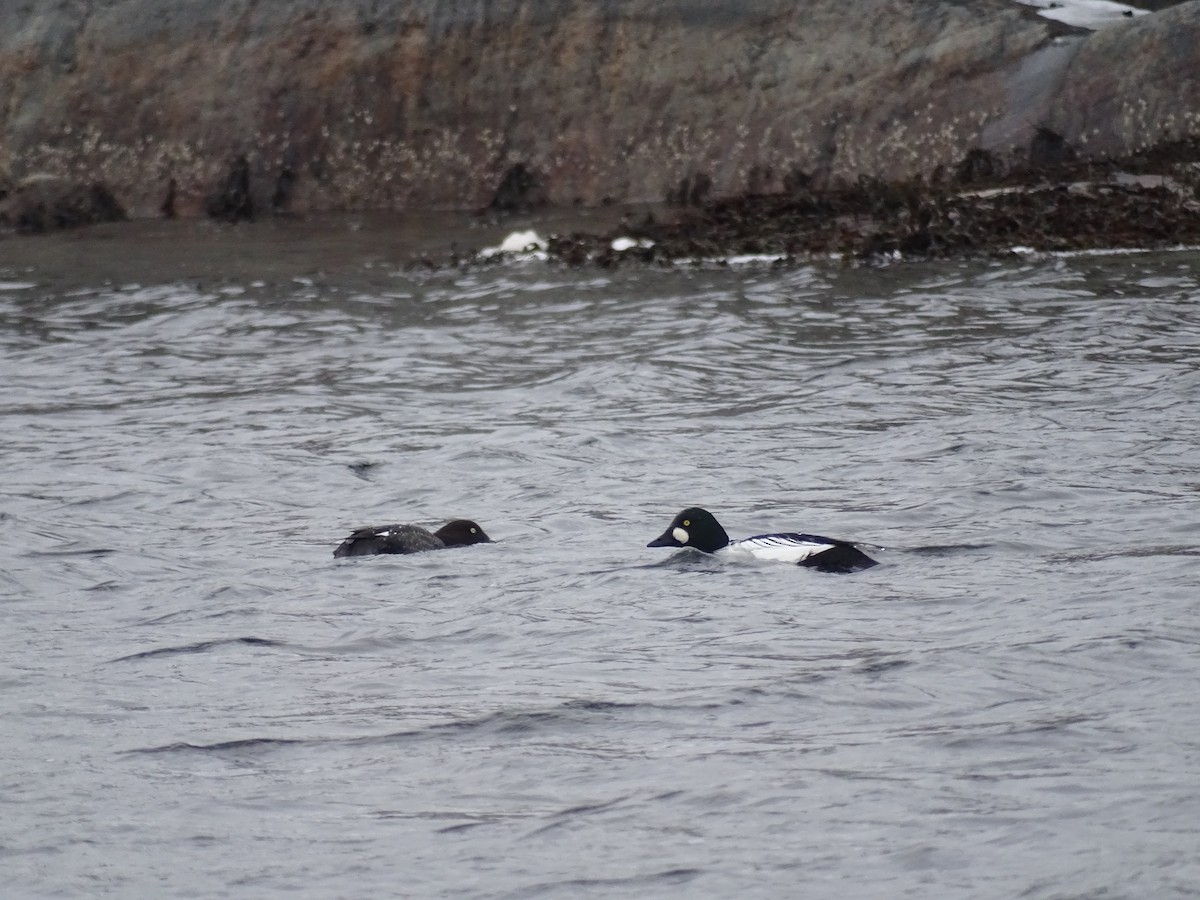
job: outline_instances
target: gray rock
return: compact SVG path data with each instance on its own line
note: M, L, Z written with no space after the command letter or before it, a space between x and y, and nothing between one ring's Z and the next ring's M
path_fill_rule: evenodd
M1154 14L1136 17L1126 26L1098 31L1082 42L1044 123L1090 153L1118 155L1141 151L1160 142L1200 136L1200 2L1188 2Z
M246 195L256 211L487 206L517 165L537 177L530 196L515 204L661 200L684 184L706 184L709 196L782 189L800 173L814 186L862 175L901 178L956 166L973 147L995 154L1027 153L1041 128L1082 153L1123 148L1195 127L1200 110L1200 2L1190 2L1091 34L1070 33L1010 0L809 0L604 0L594 3L506 0L467 4L430 0L297 0L283 5L231 0L34 0L0 6L0 171L101 174L136 215L203 215L239 153L246 156Z

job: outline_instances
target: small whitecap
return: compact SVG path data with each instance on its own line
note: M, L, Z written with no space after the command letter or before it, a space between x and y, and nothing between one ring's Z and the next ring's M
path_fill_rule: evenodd
M765 264L772 264L783 261L787 257L777 254L746 254L729 256L724 259L725 264L732 266L756 265Z

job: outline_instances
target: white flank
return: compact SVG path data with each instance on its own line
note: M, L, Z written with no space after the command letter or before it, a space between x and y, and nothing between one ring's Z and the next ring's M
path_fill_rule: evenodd
M737 541L722 550L721 554L733 557L792 563L797 563L815 554L831 548L833 544L811 541L801 541L782 535L766 535Z

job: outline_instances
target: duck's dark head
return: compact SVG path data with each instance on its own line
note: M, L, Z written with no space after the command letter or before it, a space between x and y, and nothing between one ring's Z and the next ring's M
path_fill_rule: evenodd
M697 507L686 508L676 516L664 533L647 545L649 547L692 547L707 553L711 553L729 544L729 538L725 530L707 510Z
M464 546L481 543L489 543L494 542L475 521L460 519L451 521L437 530L435 534L447 547Z

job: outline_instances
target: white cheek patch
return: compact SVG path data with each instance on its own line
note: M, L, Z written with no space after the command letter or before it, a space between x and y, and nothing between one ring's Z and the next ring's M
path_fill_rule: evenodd
M672 536L681 544L687 544L690 536L686 530L680 527L675 527L672 531Z

